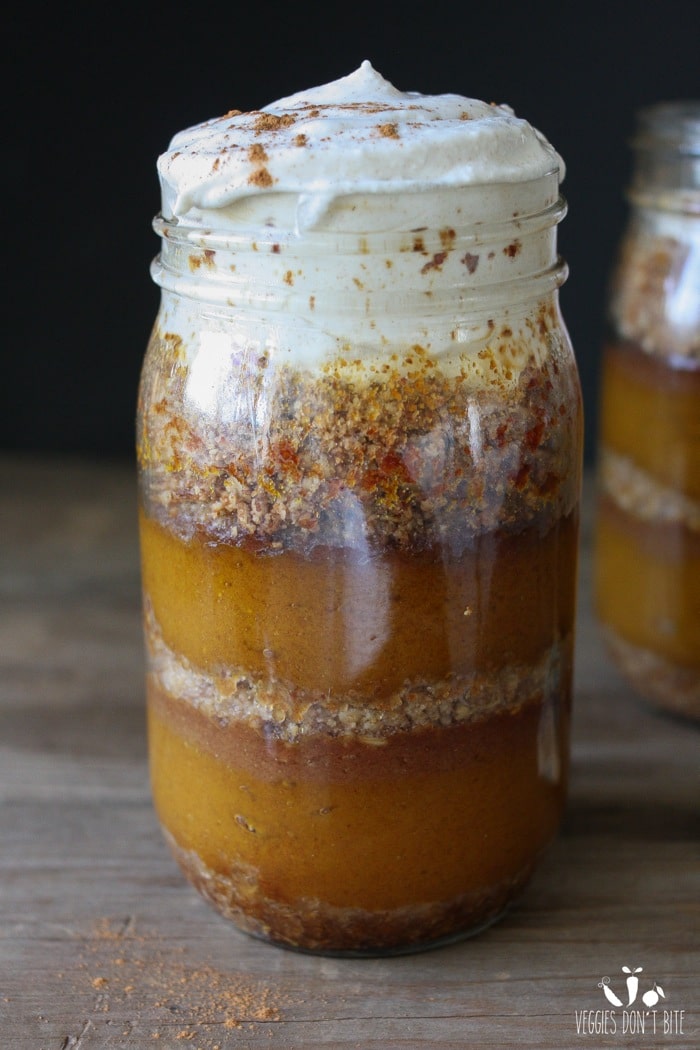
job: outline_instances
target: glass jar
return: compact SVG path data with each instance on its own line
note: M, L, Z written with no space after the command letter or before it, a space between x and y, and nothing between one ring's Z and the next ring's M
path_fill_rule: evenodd
M163 296L143 368L139 404L140 519L148 670L149 743L154 801L166 837L186 876L219 911L250 933L291 948L337 954L381 954L415 950L474 932L496 919L520 891L559 825L566 794L581 453L581 401L576 365L557 299L566 271L556 252L556 226L565 211L555 169L533 181L510 186L449 187L345 199L335 230L318 223L301 229L247 221L225 229L159 217L161 252L152 269ZM401 224L383 222L389 201ZM382 124L382 136L396 138L396 126Z
M631 214L612 279L608 338L603 355L600 438L598 458L599 490L595 568L596 606L608 647L617 666L639 693L666 711L700 719L700 102L659 104L640 113L634 145L636 163L630 192Z

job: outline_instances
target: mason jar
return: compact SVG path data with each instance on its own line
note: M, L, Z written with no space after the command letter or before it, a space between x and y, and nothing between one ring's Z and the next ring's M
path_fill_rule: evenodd
M545 173L519 183L430 187L341 197L341 212L302 228L249 220L218 226L164 214L155 221L162 247L152 270L163 297L144 364L139 401L140 514L148 684L150 760L155 805L167 840L186 877L223 914L245 931L287 947L336 954L396 953L431 946L480 929L498 917L521 890L560 822L566 794L581 453L581 409L577 369L557 298L567 271L556 250L556 226L565 211L552 158ZM313 99L277 106L298 116L297 135Z
M664 710L700 719L700 102L658 104L638 114L629 222L619 250L610 293L609 336L603 355L595 586L597 610L612 659L639 693Z

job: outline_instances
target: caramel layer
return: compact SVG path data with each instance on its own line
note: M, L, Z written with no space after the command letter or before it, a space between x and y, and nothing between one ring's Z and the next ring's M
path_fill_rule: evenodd
M574 614L577 521L572 514L542 535L534 527L517 535L485 534L456 559L445 550L409 554L389 551L368 556L338 548L318 548L307 557L288 551L273 556L197 537L185 542L142 513L141 535L144 588L166 644L197 667L214 670L223 666L242 667L254 675L264 674L300 688L340 693L355 689L377 698L396 692L407 679L435 679L536 661L555 639L571 634Z
M597 611L601 621L628 642L684 667L700 667L700 539L679 523L660 523L645 522L623 511L608 498L600 500L597 525L596 580Z
M561 712L536 700L516 712L497 714L477 723L392 734L381 746L358 738L304 737L293 743L276 740L237 722L224 727L152 687L149 700L149 727L154 800L162 823L182 851L195 853L207 868L225 878L242 879L237 896L254 912L262 898L294 906L296 901L317 900L331 906L375 911L448 901L468 895L482 895L526 870L557 829L564 798L569 696L563 695Z
M612 343L606 348L602 372L601 443L617 454L627 457L662 484L695 499L700 498L700 364L684 360L680 362L647 353L633 343Z

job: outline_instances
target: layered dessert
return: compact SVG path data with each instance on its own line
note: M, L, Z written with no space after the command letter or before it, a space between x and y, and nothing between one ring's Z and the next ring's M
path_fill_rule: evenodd
M246 114L235 112L179 135L161 160L163 249L153 272L164 290L140 388L141 529L152 785L155 805L175 857L202 894L243 930L303 950L353 954L412 950L478 929L497 917L524 884L559 823L565 795L572 658L581 429L579 383L555 294L563 275L551 229L562 213L558 192L561 164L548 142L507 109L451 95L434 98L396 91L366 63L349 77Z
M601 494L597 530L596 587L598 610L613 657L640 693L671 711L700 718L700 212L686 211L676 194L667 211L662 202L636 221L625 239L612 296L612 336L604 353L599 474Z

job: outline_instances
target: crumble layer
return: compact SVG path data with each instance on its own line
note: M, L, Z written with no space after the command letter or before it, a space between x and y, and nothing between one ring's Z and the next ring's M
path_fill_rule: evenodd
M334 906L314 898L304 898L291 904L259 895L259 876L251 866L233 865L230 874L223 875L211 869L192 850L183 850L166 830L165 837L175 858L186 877L215 909L247 933L288 948L322 954L371 956L398 954L429 948L477 933L500 917L521 891L529 879L534 863L498 884L462 894L453 900L409 905L400 908L376 910Z
M149 675L156 687L212 718L223 728L233 722L246 722L279 739L294 740L304 734L317 733L333 736L346 735L380 739L388 734L426 726L459 724L479 720L499 711L516 711L534 698L557 697L570 678L572 659L572 635L552 646L531 664L505 666L499 670L462 675L450 674L436 681L413 679L389 696L380 699L356 690L339 696L320 691L301 689L262 674L252 674L245 668L222 668L217 673L201 671L166 646L149 605L146 601L146 632L149 655Z

